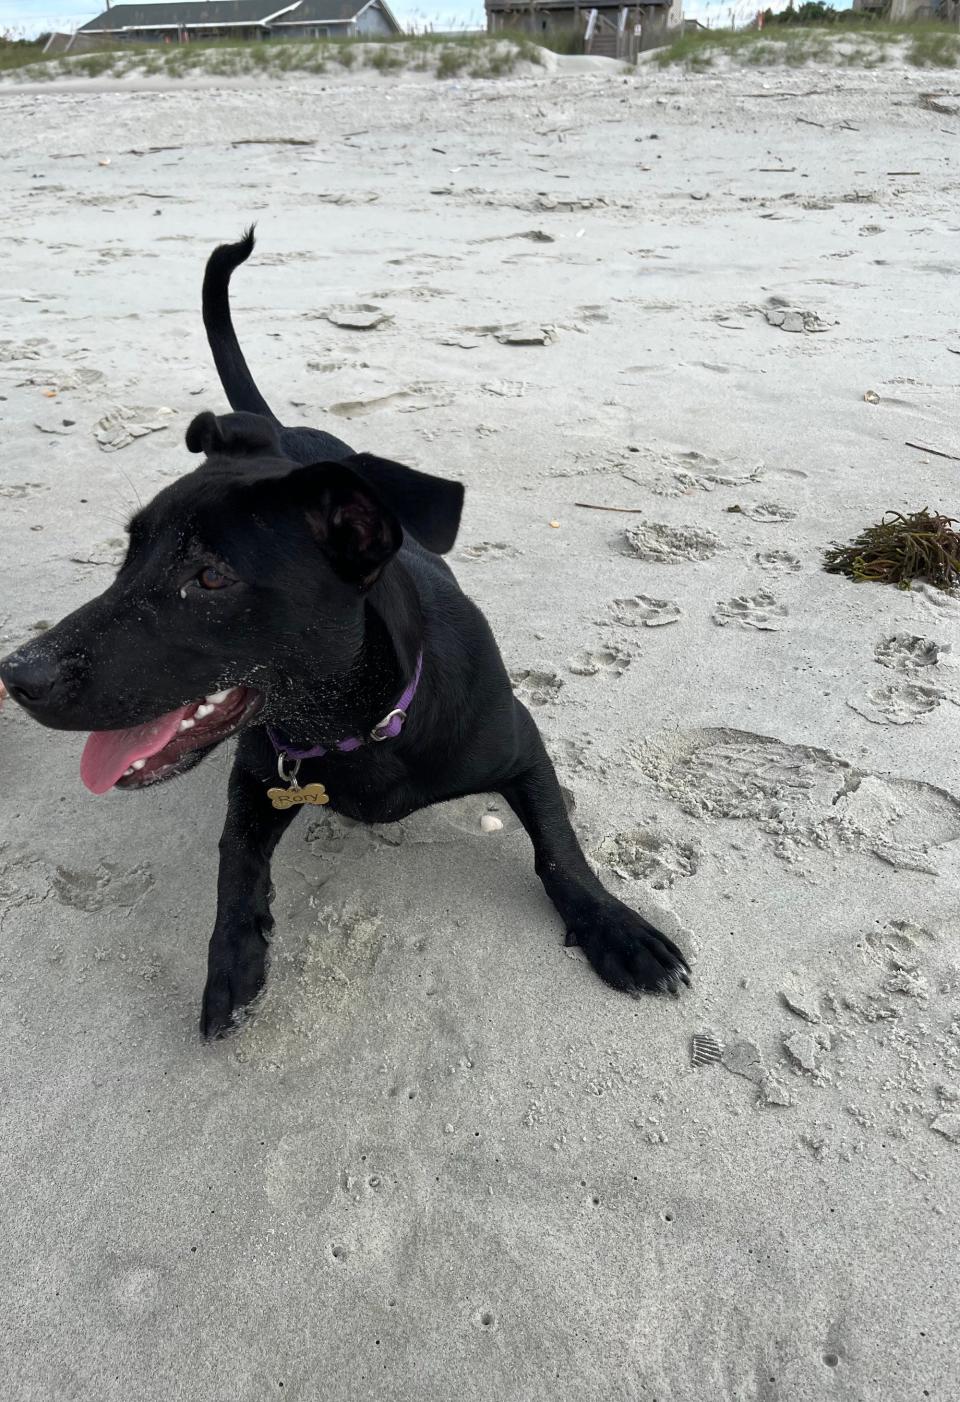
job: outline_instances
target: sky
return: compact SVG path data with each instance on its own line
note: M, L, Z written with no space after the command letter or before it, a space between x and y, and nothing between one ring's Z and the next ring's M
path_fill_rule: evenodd
M26 37L51 29L70 32L80 24L101 13L105 5L91 4L81 0L0 0L0 33L7 32ZM483 0L442 0L437 11L428 6L404 3L400 0L389 0L391 10L404 27L414 21L421 28L426 20L438 30L466 27L484 28ZM729 24L734 8L739 17L745 17L761 6L759 0L755 6L747 0L685 0L684 13L689 18L696 18L718 24ZM785 0L772 4L773 9L782 8Z

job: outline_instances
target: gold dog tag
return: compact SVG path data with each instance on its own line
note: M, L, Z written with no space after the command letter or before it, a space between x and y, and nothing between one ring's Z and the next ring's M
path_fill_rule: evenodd
M330 802L323 784L315 782L301 787L295 784L287 788L272 787L266 791L274 809L285 810L292 806L305 805L323 806Z

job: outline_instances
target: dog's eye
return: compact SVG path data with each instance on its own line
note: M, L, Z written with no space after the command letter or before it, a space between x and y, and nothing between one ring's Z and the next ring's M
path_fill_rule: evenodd
M200 587L206 590L216 590L228 587L235 581L212 566L206 566L196 575L196 580Z

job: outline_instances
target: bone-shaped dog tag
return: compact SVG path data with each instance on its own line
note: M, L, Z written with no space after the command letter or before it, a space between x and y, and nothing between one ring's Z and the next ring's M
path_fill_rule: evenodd
M329 803L329 798L322 783L313 782L302 787L296 785L286 788L273 787L266 791L274 809L285 810L292 806L307 805L323 806Z

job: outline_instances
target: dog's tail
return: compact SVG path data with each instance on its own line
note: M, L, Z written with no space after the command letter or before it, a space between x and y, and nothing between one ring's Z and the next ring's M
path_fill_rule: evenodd
M202 293L203 321L217 371L231 408L236 411L260 414L278 422L257 387L243 355L232 323L229 301L229 282L233 271L249 257L254 247L254 226L250 226L238 243L219 245L209 257L205 270Z

